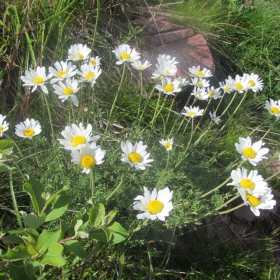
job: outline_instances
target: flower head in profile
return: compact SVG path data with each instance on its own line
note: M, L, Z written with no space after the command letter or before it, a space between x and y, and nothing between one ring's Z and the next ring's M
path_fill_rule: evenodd
M89 62L89 64L92 64L94 66L100 66L101 64L100 60L102 59L98 57L100 56L95 56L97 57L90 57Z
M272 99L271 98L269 102L267 99L265 106L265 107L272 116L273 114L276 118L276 121L278 121L280 117L280 99L279 101L275 101Z
M181 90L180 86L179 88L180 81L179 81L176 79L172 80L170 77L166 77L166 78L161 79L161 84L156 86L156 89L161 92L168 95L175 95L174 93L180 92Z
M194 66L189 68L189 72L190 72L192 76L194 76L198 78L207 78L213 76L210 70L208 70L205 68L204 67L201 71L200 68L200 66L196 67Z
M201 116L203 114L204 110L205 109L201 109L200 111L199 107L195 107L194 105L194 107L190 106L190 107L185 106L184 109L186 111L181 114L184 115L188 117L195 118L193 117Z
M81 149L82 146L88 143L93 142L99 139L100 138L99 134L92 137L92 127L89 123L85 129L83 125L84 124L80 123L78 127L76 124L71 124L71 126L66 126L64 130L60 134L65 138L63 139L58 139L58 140L62 146L63 145L65 150L76 150Z
M267 190L265 194L258 196L260 195L251 194L249 193L245 190L241 188L238 188L238 191L241 196L243 200L245 205L250 206L250 210L257 216L261 215L259 209L273 209L273 208L276 204L276 202L273 198L272 190L269 188L267 188Z
M220 84L220 90L221 88L224 92L225 93L231 93L234 89L233 90L232 86L234 82L234 79L230 76L229 75L228 79L227 79L223 82L218 83Z
M164 189L160 190L154 189L151 193L145 186L144 188L144 196L138 195L134 200L133 209L136 210L143 211L143 213L137 215L138 220L139 219L147 219L154 220L158 219L165 222L165 218L169 216L169 212L173 209L173 206L171 201L173 193L173 191L170 191L168 187Z
M118 60L115 64L120 65L126 62L133 62L140 59L140 55L135 49L131 49L129 45L127 44L123 44L118 46L111 52L115 53L116 56Z
M231 185L237 188L238 189L242 188L240 189L246 190L247 193L252 194L256 196L260 196L264 195L267 191L268 187L268 185L263 179L261 175L258 175L258 171L256 170L251 170L249 174L247 169L242 167L232 171L231 173L231 177L233 181L233 182L227 184L227 185Z
M135 69L139 71L143 71L152 65L151 64L149 61L146 60L143 64L140 60L135 60L137 61L133 61L131 64L131 66Z
M101 72L102 72L99 66L95 66L91 64L85 64L81 65L81 71L76 72L81 76L81 80L80 78L79 83L83 82L87 82L91 83L91 87L92 85L93 87L96 82L96 79L100 76Z
M221 117L216 115L216 112L213 112L212 114L211 110L209 113L211 120L215 122L217 124L219 124L221 121Z
M50 73L47 77L45 67L41 67L39 66L35 69L37 70L30 69L25 71L25 76L21 76L22 81L24 82L23 86L29 86L29 87L33 86L32 92L36 90L38 86L41 88L43 92L47 94L48 92L48 90L46 86L45 85L46 81L53 75L51 74Z
M246 138L239 138L239 143L235 143L235 145L237 152L241 154L241 158L244 160L248 160L252 165L256 166L258 162L267 157L262 156L266 154L270 151L269 150L268 148L261 148L264 144L261 140L252 144L252 140L249 136Z
M253 92L257 92L262 90L263 88L263 82L259 77L257 74L251 73L250 75L246 74L244 75L248 75L248 79L247 77L248 82L249 90L250 88Z
M54 64L55 68L51 67L49 67L49 71L52 75L54 78L51 79L50 82L52 84L65 79L69 79L75 75L77 71L77 70L74 69L77 67L70 62L66 62L60 61L62 62L55 62Z
M173 138L169 138L166 140L162 139L162 140L158 142L165 147L167 151L168 151L172 150L173 142Z
M88 45L77 44L73 44L75 45L71 45L68 51L68 60L77 61L83 61L87 59L88 59L89 55L91 51L91 49L86 46Z
M191 80L190 84L195 86L196 87L201 88L205 88L210 86L210 84L208 80L195 77L193 78L191 78Z
M8 124L5 120L6 116L3 116L1 113L0 116L0 137L4 136L3 135L3 132L7 131L9 127L9 122Z
M156 70L155 70L152 75L153 77L151 78L155 79L162 76L165 77L171 77L175 75L177 71L177 69L176 64L179 62L177 62L175 57L171 58L171 56L163 54L160 54L157 58Z
M27 118L25 121L20 123L15 126L15 134L20 137L27 138L31 138L41 133L41 126L39 122L39 121L32 119Z
M79 89L77 80L73 80L67 79L66 78L65 83L60 81L59 80L58 84L53 85L54 89L55 89L54 93L58 95L59 99L63 100L61 101L63 102L69 98L71 98L72 101L75 106L78 106L78 99L76 95L75 94Z
M205 90L204 88L194 87L194 88L191 94L192 95L196 98L200 100L207 100L209 99L209 95L208 94Z
M105 150L101 150L100 146L97 146L95 142L91 143L91 144L87 143L81 147L79 151L74 149L71 153L72 158L71 162L75 163L73 164L81 165L83 169L82 172L83 173L89 174L91 170L95 165L99 165L103 163L103 159L106 153L106 151Z
M147 146L148 145L143 145L142 141L137 142L134 146L130 141L126 141L126 143L122 142L121 143L121 148L123 152L122 156L121 161L128 163L133 167L133 166L138 170L145 170L147 166L148 167L152 165L148 164L154 160L152 159L148 159L150 155L146 150Z
M245 91L249 89L249 85L248 74L247 76L246 74L242 76L236 75L235 79L231 81L231 85L230 87L234 90L238 91L239 93L243 93Z
M188 85L189 83L189 81L185 78L179 77L175 78L179 81L179 87L182 88Z
M221 91L220 93L220 88L216 88L216 90L212 85L210 88L209 86L206 90L207 93L210 98L217 99L222 98Z

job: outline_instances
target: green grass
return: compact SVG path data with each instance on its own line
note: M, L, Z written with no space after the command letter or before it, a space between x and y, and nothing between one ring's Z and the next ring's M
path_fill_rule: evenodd
M53 193L65 185L70 187L68 194L72 199L68 211L63 218L67 227L75 215L89 209L88 201L91 196L90 177L81 173L80 167L70 163L71 157L69 151L63 150L56 139L61 137L60 133L69 122L92 123L94 134L101 134L100 144L106 152L104 163L94 169L95 192L92 199L95 204L104 202L107 211L117 209L116 220L127 230L132 231L140 225L132 206L133 198L143 193L143 185L151 189L169 187L174 190L173 205L181 206L171 212L167 223L150 223L133 235L125 247L125 262L123 270L123 279L241 279L278 279L279 269L275 261L274 254L279 233L268 226L272 213L262 221L261 226L256 223L249 226L245 233L230 240L221 241L218 227L210 238L206 228L213 223L212 216L236 206L242 202L240 197L228 205L223 204L236 195L236 191L226 186L202 199L202 195L212 190L228 178L232 169L236 168L239 158L234 146L239 137L247 137L254 129L254 139L260 139L268 129L272 118L262 107L267 96L273 97L278 88L277 56L278 40L277 26L279 6L273 1L268 4L258 0L251 6L245 7L237 1L188 1L175 7L175 12L186 17L180 21L192 26L208 38L220 66L218 73L225 68L233 76L238 72L256 72L264 79L265 85L264 93L248 97L233 117L231 116L243 96L238 96L226 113L220 126L210 126L207 112L201 121L194 119L194 133L190 122L172 107L172 97L160 97L153 95L149 98L140 98L140 85L135 83L136 73L126 69L126 74L121 87L122 69L115 64L116 59L112 51L116 45L127 42L141 45L142 35L126 22L135 3L131 1L98 1L92 6L86 1L54 1L50 3L33 0L25 6L17 3L10 4L4 3L0 7L7 18L2 23L5 36L1 37L2 51L0 76L1 84L1 114L9 116L10 129L7 133L16 143L20 150L14 149L15 160L9 163L13 168L14 187L20 211L32 212L28 195L21 189L27 175L39 179L46 187L47 191ZM93 88L83 84L79 94L82 106L74 109L74 116L67 102L63 103L51 92L47 96L54 128L54 136L51 132L47 104L38 90L31 94L22 84L20 77L26 69L41 65L47 68L57 61L66 60L69 45L81 42L93 48L93 55L102 56L102 74ZM114 245L94 256L82 272L76 268L83 263L80 259L70 256L68 269L73 271L71 277L81 279L113 279L119 272L121 245ZM142 172L134 169L120 161L121 155L120 142L127 140L134 142L143 140L154 161L152 167ZM9 176L5 173L0 173L0 187L4 194L0 205L1 229L16 229L17 225L9 192ZM40 121L43 132L32 140L21 139L14 135L14 126L27 117L33 118ZM268 146L279 151L279 123L265 139ZM168 162L166 150L157 141L168 136L171 130L175 145ZM273 173L265 163L258 165L259 172L269 177ZM39 230L56 228L57 222L46 224ZM233 96L229 94L220 108L221 113ZM87 250L97 244L92 241L82 241ZM4 252L13 245L1 242L0 247ZM52 279L52 267L47 267L45 277ZM151 93L152 84L144 84L145 92ZM229 73L214 77L220 81ZM113 101L117 93L120 94L113 109ZM279 180L274 178L271 186L277 186ZM8 265L4 263L0 267L7 272ZM55 268L54 275L61 275L61 271ZM138 113L139 103L141 107L142 118ZM244 167L251 168L246 162ZM274 224L279 225L278 218ZM161 1L165 4L172 1Z

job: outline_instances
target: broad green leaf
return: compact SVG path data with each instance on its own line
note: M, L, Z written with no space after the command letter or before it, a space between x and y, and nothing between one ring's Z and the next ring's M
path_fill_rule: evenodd
M5 236L3 240L6 243L21 244L21 245L25 244L21 237L18 237L20 236L14 234L10 234L10 235Z
M82 245L76 240L71 240L64 243L65 250L66 249L69 253L73 253L80 258L84 259L85 258L87 257L87 254L84 249Z
M24 185L23 187L24 191L25 191L30 195L33 206L36 212L37 212L39 216L45 204L46 195L44 189L44 187L41 182L34 178L30 178Z
M10 263L9 266L9 279L12 280L31 280L34 278L30 278L26 273L24 267L25 266L21 263L23 265L16 265L12 263Z
M6 172L10 170L10 167L7 165L0 163L0 173Z
M84 231L86 228L89 222L88 220L89 218L88 214L87 214L85 210L85 212L79 215L72 220L70 225L69 230L70 236L74 236L75 235L77 231ZM82 223L79 228L76 228L76 225L78 220L82 220Z
M71 197L66 195L58 195L51 204L50 203L44 212L46 213L46 217L45 221L48 222L57 219L63 215L67 209L69 202L70 204Z
M9 154L13 149L13 142L11 140L3 139L4 140L0 140L0 152L2 152L4 154Z
M96 228L100 226L102 222L104 217L105 217L105 208L103 204L101 203L94 205L90 210L89 220L92 227Z
M103 225L107 225L110 224L115 217L117 213L117 210L113 210L111 211L104 217L103 221Z
M26 273L29 277L33 279L34 274L39 270L40 266L40 262L31 260L32 259L28 259L24 260L24 268Z
M74 228L75 234L76 235L79 230L80 227L82 226L83 222L82 220L77 220L76 224Z
M58 195L63 191L65 191L69 189L69 187L67 186L62 186L64 187L60 190L51 195L50 197L46 202L45 207L47 207L57 196Z
M107 229L109 229L112 234L112 238L110 239L110 243L112 244L116 244L121 242L125 240L128 237L130 233L121 226L118 222L114 222L113 224L107 227Z
M93 230L93 231L89 233L89 237L95 240L100 241L107 243L108 243L112 236L110 232L107 228L103 227L100 227Z
M31 214L27 214L24 218L24 221L27 226L31 228L36 229L45 222L45 217L46 217L45 213L42 213L40 217L39 218L33 213L29 213Z
M50 245L47 252L43 258L41 262L41 264L48 264L53 266L60 267L66 264L67 263L65 259L62 257L63 247L61 244L57 243L54 243Z
M13 248L14 249L9 249L7 253L4 255L3 260L10 261L14 261L23 260L31 256L28 252L28 251L27 247L23 245L20 245Z
M25 228L24 231L27 235L31 237L36 241L38 240L39 234L35 229L31 228Z
M57 243L60 237L61 232L60 229L56 229L52 230L43 230L43 231L39 237L38 240L38 245L41 251L46 252L46 251L52 244Z
M23 238L27 246L28 253L31 255L35 255L39 253L39 250L37 242L31 237L29 236L24 236L21 238Z

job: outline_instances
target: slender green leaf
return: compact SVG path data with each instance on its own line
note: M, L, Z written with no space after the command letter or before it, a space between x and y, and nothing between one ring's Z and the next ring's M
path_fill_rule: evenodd
M88 220L89 218L88 214L87 214L85 210L85 212L79 215L73 219L70 225L69 232L70 232L70 236L74 236L75 235L77 231L84 231L86 228L89 222ZM83 221L82 222L78 228L76 228L77 222L79 220Z
M112 236L110 232L107 228L103 227L100 227L93 230L93 231L89 233L89 237L95 240L100 241L107 243L108 243Z
M24 232L34 239L36 241L38 240L39 236L39 234L35 229L31 228L26 228L25 227Z
M104 217L105 217L105 208L103 204L101 203L100 203L93 206L90 211L89 220L92 227L96 228L100 226L102 222Z
M5 236L3 239L4 242L6 243L21 244L21 245L25 244L21 237L18 237L20 236L13 234L12 234Z
M121 242L125 240L129 235L129 232L122 227L118 222L114 222L113 224L107 227L107 229L109 229L112 234L112 238L110 239L110 243L112 244L116 244Z
M58 195L62 192L67 190L70 188L67 186L62 186L64 187L60 190L51 195L50 197L46 202L45 207L47 207L57 196Z
M43 231L39 237L38 240L38 245L41 251L46 252L47 249L53 244L58 242L60 237L61 231L60 229L56 229L52 230L43 230Z
M24 221L26 225L27 226L31 228L36 229L45 222L45 217L46 217L45 213L42 213L40 217L39 218L33 213L29 213L31 214L27 214L24 218Z
M27 247L23 245L20 245L13 248L14 249L9 249L7 253L4 255L3 260L10 261L14 261L23 260L31 256L28 252L28 251Z
M85 258L87 257L87 253L85 251L83 247L79 242L80 241L75 240L71 240L64 243L65 250L66 249L69 253L73 253L80 258L84 259Z

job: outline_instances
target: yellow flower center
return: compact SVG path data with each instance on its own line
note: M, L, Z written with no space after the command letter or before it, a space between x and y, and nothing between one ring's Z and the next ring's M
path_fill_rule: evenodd
M227 92L228 91L230 90L230 87L226 85L224 88Z
M171 147L171 143L169 142L168 141L165 145L165 146L167 149Z
M145 66L141 65L140 64L139 69L144 69L144 67Z
M251 180L247 178L244 179L240 181L242 182L239 182L240 186L245 189L247 189L254 190L255 186L255 185L252 180Z
M142 161L142 157L139 153L133 152L134 153L130 153L128 156L128 160L129 159L131 163L140 163Z
M63 90L64 95L69 95L73 94L74 90L72 88L68 87Z
M252 80L249 80L249 85L250 83L251 87L253 87L257 84Z
M255 207L259 205L260 203L260 199L250 194L248 194L246 195L246 199L250 204L251 206Z
M169 70L165 70L165 73L169 75L170 73L170 71Z
M123 53L121 56L122 61L123 60L130 59L131 58L130 54L126 53Z
M204 75L203 71L197 71L196 74L198 76L203 77Z
M95 76L95 74L91 72L88 72L85 76L86 79L93 79Z
M161 201L157 200L153 200L149 202L147 206L147 209L150 214L156 214L160 213L163 209L164 208L164 204Z
M192 117L195 115L195 112L189 112L189 116Z
M174 86L171 84L167 84L164 86L164 90L167 92L172 92L174 90Z
M203 83L200 81L198 83L197 81L197 85L200 87L203 87Z
M73 55L74 59L80 59L80 60L84 59L84 58L83 54L79 53L74 53Z
M24 133L25 136L30 137L33 135L34 135L35 131L32 129L26 129Z
M91 155L86 155L84 156L83 157L81 163L82 167L89 169L94 166L96 162L95 158Z
M4 131L3 130L3 127L1 125L0 127L0 132Z
M69 73L66 71L61 71L57 74L58 78L61 78L65 75Z
M37 77L35 78L34 78L33 82L37 84L42 84L44 81L42 77Z
M252 159L256 157L256 153L255 150L249 147L244 149L243 148L242 154L247 158Z
M91 60L91 62L94 66L95 65L98 63L94 60Z
M279 108L274 106L275 107L271 107L270 110L272 113L273 114L277 115L280 114L280 109Z
M81 135L78 135L74 137L72 141L72 145L73 147L77 147L77 146L82 144L86 144L87 141L85 137Z
M215 93L213 91L209 91L211 92L208 92L209 96L211 97L215 96Z
M243 89L243 85L241 83L237 82L236 82L235 86L236 84L236 89L238 90L242 90Z

